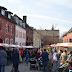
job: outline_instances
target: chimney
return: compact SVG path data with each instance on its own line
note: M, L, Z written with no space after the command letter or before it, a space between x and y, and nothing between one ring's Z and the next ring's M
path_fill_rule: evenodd
M28 16L23 16L23 20L26 24L27 17Z

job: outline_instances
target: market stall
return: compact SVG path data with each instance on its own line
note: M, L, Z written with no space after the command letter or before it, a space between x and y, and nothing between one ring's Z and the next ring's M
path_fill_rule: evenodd
M72 52L72 43L57 43L55 46L58 51L62 49L63 50L67 50L67 52L68 54L71 50Z

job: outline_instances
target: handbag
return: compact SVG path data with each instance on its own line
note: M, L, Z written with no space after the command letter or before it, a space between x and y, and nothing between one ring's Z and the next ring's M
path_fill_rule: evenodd
M55 54L53 57L53 61L57 61L57 58Z
M20 62L22 62L22 58L20 54L19 53L19 58Z

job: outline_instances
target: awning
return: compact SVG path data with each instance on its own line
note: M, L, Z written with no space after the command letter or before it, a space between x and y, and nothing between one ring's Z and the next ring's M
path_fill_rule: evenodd
M0 43L0 46L9 47L10 47L10 45L5 43Z
M61 44L62 43L58 43L54 46L60 46Z
M58 43L54 46L65 47L72 47L72 43Z

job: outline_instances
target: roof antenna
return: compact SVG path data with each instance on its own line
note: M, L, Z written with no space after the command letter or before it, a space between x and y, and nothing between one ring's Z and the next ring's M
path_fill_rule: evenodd
M54 30L54 25L52 23L52 30Z

